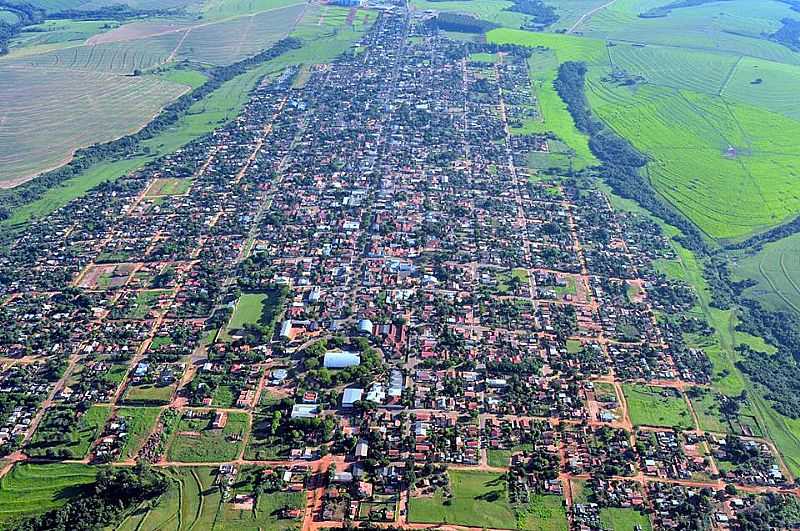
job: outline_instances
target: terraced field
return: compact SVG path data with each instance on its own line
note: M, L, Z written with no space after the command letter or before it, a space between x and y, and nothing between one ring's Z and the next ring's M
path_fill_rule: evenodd
M0 480L0 524L18 517L41 513L60 506L81 495L84 491L83 487L95 482L96 468L90 466L77 464L46 464L38 465L25 463L17 465Z
M13 185L41 171L61 165L69 158L75 149L128 134L137 130L150 120L162 107L187 90L186 86L149 76L127 77L98 72L36 67L0 65L0 77L6 81L0 87L0 186Z

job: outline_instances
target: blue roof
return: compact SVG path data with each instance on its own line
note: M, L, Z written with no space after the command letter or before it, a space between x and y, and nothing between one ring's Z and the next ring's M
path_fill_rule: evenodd
M333 368L335 369L356 366L360 365L360 355L355 353L342 351L330 351L325 353L323 364L325 368Z
M351 406L357 401L361 400L363 393L363 389L350 388L344 390L342 401L342 406L344 407Z

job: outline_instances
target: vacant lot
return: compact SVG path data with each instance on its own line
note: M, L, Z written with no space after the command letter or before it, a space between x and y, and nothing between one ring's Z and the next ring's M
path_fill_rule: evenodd
M148 189L146 193L146 197L156 197L163 196L184 195L190 188L192 183L192 179L164 178L159 178L154 181Z
M516 529L516 517L507 497L506 484L500 474L457 470L448 471L453 494L452 504L445 505L441 491L432 497L411 498L409 506L409 516L411 521L425 523L443 523L458 524L467 526L512 529Z
M0 523L16 517L41 513L62 505L86 492L85 487L95 481L96 468L90 466L77 464L18 464L0 480Z
M65 433L60 420L70 421L74 415L73 410L67 410L69 416L65 417L63 412L59 407L55 407L47 412L39 428L36 432L30 444L25 451L32 456L62 457L74 459L82 459L87 455L93 442L99 437L110 413L110 407L94 405L82 414L69 432Z
M609 508L603 508L600 513L600 520L605 529L612 529L615 531L650 531L652 528L649 518L645 515L633 509Z
M161 408L147 407L121 407L116 412L117 416L125 420L128 437L125 441L120 454L120 460L125 460L136 456L152 431L161 412Z
M647 426L668 427L679 426L683 428L693 428L692 418L685 400L677 390L670 388L664 388L633 384L624 384L623 389L632 423L636 426Z
M238 458L242 442L242 437L249 424L249 417L243 413L229 413L225 429L216 429L212 427L212 418L182 418L179 423L174 436L170 443L168 451L168 457L171 461L184 462L213 462L228 461Z

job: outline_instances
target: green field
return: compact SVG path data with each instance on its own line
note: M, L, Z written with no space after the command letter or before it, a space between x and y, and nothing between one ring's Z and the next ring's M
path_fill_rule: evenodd
M126 428L128 436L124 443L120 453L120 460L125 460L135 457L155 427L158 418L161 412L161 408L145 407L121 407L115 413L126 421Z
M42 513L61 506L87 492L84 487L94 482L97 469L91 466L76 464L16 464L11 471L0 480L0 524L18 517Z
M242 436L249 427L249 417L244 413L230 412L224 429L211 429L211 418L182 418L170 443L167 453L169 460L179 462L218 462L234 460L238 457L242 444Z
M58 408L51 410L46 413L42 423L25 451L29 456L46 456L65 457L73 459L81 459L86 456L95 440L102 434L102 430L111 412L110 406L95 406L89 408L72 427L71 431L62 438L62 432L59 426L51 425L51 420Z
M432 497L415 497L410 499L409 508L409 520L413 522L426 523L444 523L478 527L486 527L502 529L526 529L548 531L559 531L568 529L562 498L555 496L534 496L528 507L515 509L508 502L505 482L500 474L460 470L448 470L453 496L451 502L447 506L440 490Z
M142 385L129 385L123 396L123 403L127 405L139 405L148 406L165 405L169 403L178 384L166 385L144 384Z
M734 261L732 270L736 280L754 279L756 283L745 290L746 295L757 299L773 310L785 310L800 312L800 234L795 234L782 239L765 244L762 249L754 253L750 252L746 254L738 253L732 255Z
M635 384L623 384L623 390L626 400L630 417L634 426L680 427L690 429L694 427L691 415L684 399L677 390L669 388L661 388Z
M651 522L647 516L634 509L610 508L602 508L600 514L600 520L605 529L617 531L650 531L652 528Z
M237 302L234 312L227 326L221 336L221 340L228 340L236 331L240 331L247 325L258 325L272 329L280 316L283 308L284 296L279 288L275 288L265 293L243 293Z
M409 503L409 520L413 522L426 523L441 523L458 524L467 526L512 529L516 529L516 517L507 497L505 482L500 474L457 470L450 470L448 473L453 494L452 504L446 506L440 490L432 497L410 498Z

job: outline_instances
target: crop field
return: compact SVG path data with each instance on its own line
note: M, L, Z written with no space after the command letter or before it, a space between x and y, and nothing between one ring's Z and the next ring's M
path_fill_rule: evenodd
M12 64L18 64L41 67L55 67L73 70L83 70L105 72L130 75L136 70L145 71L167 62L174 48L179 42L180 34L173 32L150 38L93 45L77 46L29 56L15 60Z
M176 52L176 59L187 59L215 65L229 64L248 56L258 53L289 33L296 23L306 7L306 3L297 3L255 15L240 17L230 21L222 21L218 23L189 29Z
M299 0L205 0L199 10L204 20L213 20L224 19L249 14L253 14L281 8L292 5L297 4Z
M441 12L452 12L470 14L477 18L491 22L504 27L513 28L520 28L530 17L524 14L506 10L514 4L507 0L482 0L478 2L470 0L463 1L457 0L432 1L426 0L413 0L409 3L419 10L435 10Z
M501 474L493 473L457 470L450 470L448 473L453 495L452 503L445 505L443 496L439 490L433 497L414 497L409 500L409 520L413 522L426 523L446 523L477 527L485 527L501 529L516 529L516 517L507 497L506 486Z
M207 418L182 418L171 441L167 452L169 460L180 462L214 462L229 461L238 458L242 443L242 436L249 425L249 417L244 413L230 412L224 429L213 429L211 425L213 419Z
M48 20L42 23L26 27L21 33L13 38L10 43L8 59L46 52L69 47L79 46L92 37L105 32L112 31L120 24L115 21Z
M632 76L642 76L647 83L679 89L686 89L714 95L718 94L736 66L738 60L737 56L730 54L699 51L688 52L684 50L662 46L636 46L626 42L607 47L613 71L623 71Z
M77 498L85 492L84 487L95 482L96 468L79 464L16 464L11 471L0 479L0 523L6 522L17 517L38 514L63 505L69 501Z
M715 2L690 8L673 10L669 16L658 18L639 18L638 14L648 9L668 3L662 0L620 0L595 14L580 27L579 31L587 36L617 41L654 44L694 50L711 51L722 51L793 64L800 64L800 57L782 45L762 38L761 33L772 33L780 27L780 19L795 15L789 5L767 0L735 0L723 2ZM691 71L687 77L697 74Z
M140 128L162 107L185 91L185 86L151 77L123 77L97 72L78 72L55 68L37 68L0 65L0 77L7 81L0 86L0 151L0 187L18 183L42 171L64 163L75 149L128 134Z
M746 289L745 293L760 300L769 308L776 310L792 310L800 313L800 234L795 234L786 238L765 244L762 249L754 254L740 254L736 256L732 270L736 280L751 279L755 280L756 284Z
M694 428L691 415L684 399L676 389L653 387L635 384L623 384L623 390L628 407L631 420L634 426L645 426L670 427L679 426L686 429Z
M120 454L120 460L126 460L134 457L138 452L155 426L157 420L161 412L161 408L147 407L132 408L130 407L123 407L116 411L117 416L125 420L128 437L125 441Z
M743 57L738 64L729 81L722 92L724 98L760 107L795 119L800 120L800 109L797 104L796 95L796 90L800 83L800 66L763 60L747 57Z

